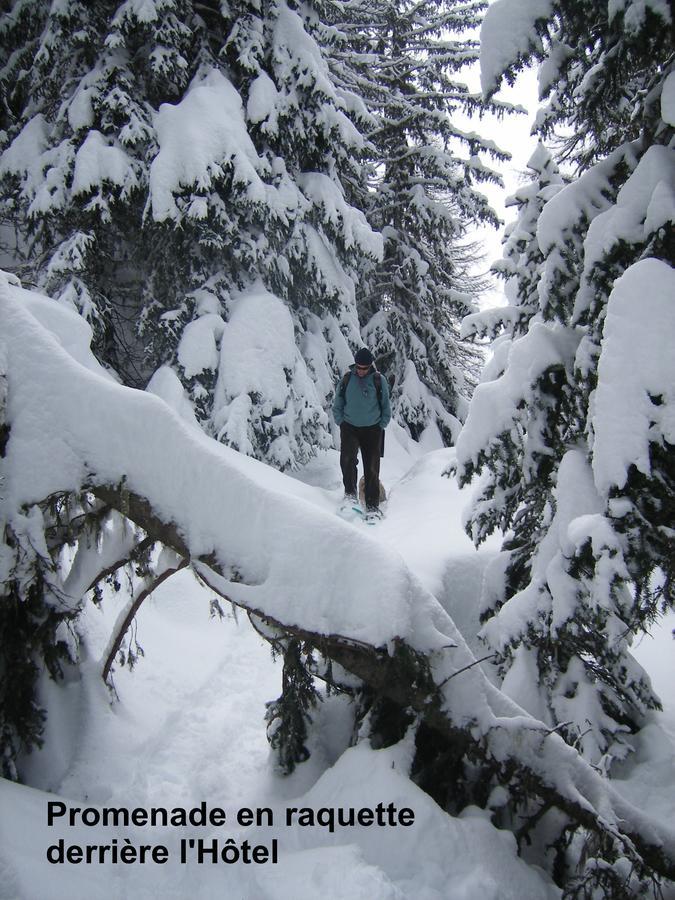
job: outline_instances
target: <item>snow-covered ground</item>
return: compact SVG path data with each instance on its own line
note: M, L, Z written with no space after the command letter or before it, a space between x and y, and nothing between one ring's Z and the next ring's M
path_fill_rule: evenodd
M458 900L555 897L560 894L544 875L518 859L512 834L495 829L480 810L468 810L459 818L447 815L406 777L412 751L408 741L388 750L372 750L364 742L349 748L350 724L345 699L332 697L324 701L310 759L286 779L274 773L263 721L265 702L279 695L281 668L243 614L227 610L223 620L209 618L210 594L184 570L165 583L143 606L137 618L137 637L145 652L132 673L119 667L115 673L116 700L112 703L100 679L100 661L118 612L113 594L101 607L87 606L82 625L87 653L81 679L57 688L46 684L51 712L44 751L34 756L22 774L33 788L0 781L0 899L7 900L152 898L235 898L269 900L308 898ZM438 597L476 651L476 604L482 569L496 545L476 552L461 528L462 495L453 480L442 476L454 458L452 450L436 450L414 456L395 438L388 442L382 479L389 493L385 520L373 527L354 522L356 539L380 541L398 552L426 588ZM669 621L635 650L669 706L642 735L649 748L642 764L627 768L622 786L628 798L667 821L675 815L675 798L663 787L674 783L675 704L669 691L675 672ZM169 827L47 824L47 803L59 798L75 808L196 807L203 801L226 811L226 825ZM49 864L45 852L62 837L67 844L144 844L167 846L169 858L165 864ZM285 825L287 808L375 808L391 804L414 811L414 825L389 824L340 827ZM271 848L277 840L278 862L266 864L180 863L180 839L217 837L222 847L229 838ZM283 480L285 491L329 511L337 506L341 491L337 454L332 450L297 477ZM270 808L273 824L237 826L235 813L243 808Z

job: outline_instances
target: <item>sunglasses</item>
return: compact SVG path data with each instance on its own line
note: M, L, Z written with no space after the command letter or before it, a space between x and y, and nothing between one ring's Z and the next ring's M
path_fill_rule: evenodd
M366 371L370 369L370 365L360 365L356 364L355 368L358 370L362 371Z

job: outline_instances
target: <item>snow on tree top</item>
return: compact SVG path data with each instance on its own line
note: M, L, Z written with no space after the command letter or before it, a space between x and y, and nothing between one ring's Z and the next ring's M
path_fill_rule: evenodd
M275 84L266 72L261 71L251 84L247 104L247 115L250 122L256 124L267 120L272 130L276 130L278 114L277 105L280 98Z
M233 396L252 393L261 397L269 406L270 415L273 407L284 408L288 392L288 383L284 372L293 370L300 362L295 342L293 321L290 312L282 300L259 286L232 300L230 317L224 329L221 348L223 363L220 378L227 393Z
M591 221L584 244L585 257L584 264L586 272L619 241L634 243L643 242L650 232L675 219L675 155L672 149L664 146L656 145L649 148L640 160L635 170L621 188L617 196L615 204Z
M32 197L35 189L42 179L43 156L49 145L47 134L47 124L42 114L38 114L29 120L15 139L4 151L0 157L0 177L9 174L19 175L24 179L23 194L27 197Z
M546 204L537 222L537 239L542 253L546 254L554 247L565 240L564 231L571 229L584 216L590 221L600 212L608 208L610 204L609 198L612 194L611 178L618 166L623 163L633 167L635 163L635 149L630 144L622 146L561 190L556 190L555 194Z
M531 155L527 163L527 167L537 172L543 172L551 163L551 156L548 150L540 140Z
M221 338L225 325L220 314L206 313L186 325L178 348L177 357L187 379L208 370L214 371L218 369L219 356L217 343Z
M627 33L638 33L644 25L647 9L667 22L672 22L672 14L667 0L608 0L608 18L610 23L620 11L624 14L624 28Z
M383 255L383 236L371 228L364 214L347 203L342 192L336 183L327 175L316 172L307 172L299 174L297 181L304 195L316 206L324 206L325 218L336 230L341 232L346 247L359 246L373 258L381 259Z
M95 120L93 105L94 89L85 83L81 83L69 103L67 109L67 115L70 126L74 132L83 129L92 127Z
M527 334L517 340L500 345L500 356L504 361L505 369L496 380L484 380L475 390L466 424L457 441L457 458L460 465L475 464L482 449L512 427L519 417L517 411L521 402L530 400L537 380L544 371L555 366L571 367L580 334L558 325L550 326L542 322L533 322ZM489 370L485 371L484 378L490 377Z
M124 188L131 188L137 185L137 179L133 170L131 160L119 147L111 146L99 131L91 130L76 154L72 188L73 194L85 193L99 185L104 181L109 181Z
M127 18L136 20L147 23L157 21L159 14L155 0L127 0L120 7L116 13L112 23L115 27L121 27ZM166 4L160 3L160 8Z

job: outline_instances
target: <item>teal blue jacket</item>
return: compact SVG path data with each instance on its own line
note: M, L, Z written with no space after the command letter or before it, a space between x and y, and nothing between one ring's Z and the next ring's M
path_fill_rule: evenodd
M343 400L340 381L337 387L332 409L335 421L340 426L343 422L358 427L366 427L376 425L383 429L387 426L391 418L391 411L388 386L385 376L380 377L381 389L381 406L378 400L377 391L374 380L374 367L367 375L360 377L355 372L355 366L350 366L351 374Z

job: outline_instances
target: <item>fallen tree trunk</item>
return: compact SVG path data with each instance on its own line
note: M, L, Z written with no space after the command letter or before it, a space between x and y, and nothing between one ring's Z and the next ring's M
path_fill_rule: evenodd
M638 866L644 864L661 877L675 880L675 837L626 802L616 790L555 733L515 708L510 716L496 716L486 729L475 723L454 721L443 684L434 682L430 660L398 638L390 648L375 647L338 634L324 634L306 629L296 623L280 621L265 611L232 598L227 589L228 581L220 572L214 554L194 560L177 524L161 520L146 499L120 486L105 485L90 488L97 497L127 516L153 539L162 543L190 561L199 577L220 596L255 616L269 627L312 646L325 656L359 678L376 694L386 698L402 708L414 710L429 727L442 736L460 755L470 751L472 758L484 761L508 790L512 782L527 783L528 789L547 808L556 807L567 815L572 822L616 846L619 855L625 856ZM513 705L482 677L488 696L495 692L505 705ZM565 771L565 778L559 777L561 766ZM463 668L455 676L462 678Z

